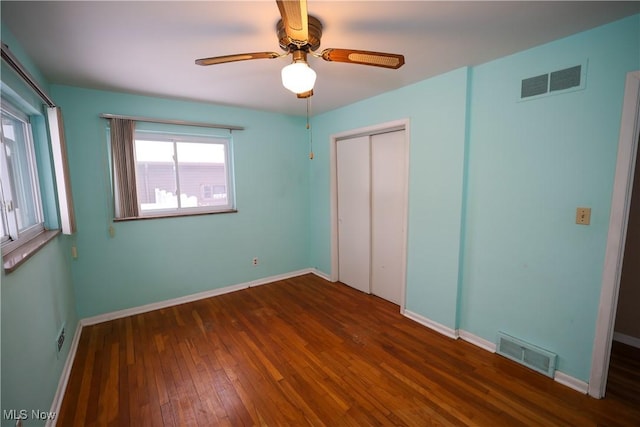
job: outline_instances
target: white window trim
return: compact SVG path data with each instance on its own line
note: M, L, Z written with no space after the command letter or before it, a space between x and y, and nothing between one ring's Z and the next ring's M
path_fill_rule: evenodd
M59 107L46 107L47 119L50 135L51 150L52 154L59 211L59 217L62 233L68 235L72 235L76 230L75 216L70 179L65 136L61 110Z
M17 230L16 225L10 223L7 210L5 195L2 194L1 206L2 212L1 211L2 219L7 227L10 237L2 241L2 254L5 255L21 247L37 236L45 231L44 224L44 218L38 172L38 167L35 152L34 140L29 116L11 104L5 101L2 105L2 110L26 124L27 154L29 165L29 174L30 184L35 195L34 206L37 218L36 224L22 230ZM2 179L10 181L2 188L11 191L11 180L4 176L4 172L8 170L7 160L4 151L6 147L2 146L1 158L3 173ZM12 231L14 235L11 236Z

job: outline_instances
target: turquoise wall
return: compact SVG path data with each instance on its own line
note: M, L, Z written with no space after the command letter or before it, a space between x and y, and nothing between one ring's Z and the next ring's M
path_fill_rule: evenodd
M599 297L626 72L640 69L640 16L636 16L479 66L458 70L313 118L318 141L328 141L331 134L401 118L411 119L409 222L406 309L453 329L461 329L494 343L498 331L504 331L559 354L558 370L588 382ZM311 265L330 275L331 269L328 142L316 148L317 155L311 169ZM518 103L520 80L525 78L579 64L588 62L586 89ZM591 226L575 225L575 209L579 206L592 207Z
M75 239L79 257L71 263L79 314L83 318L237 284L307 268L309 256L308 177L308 149L305 123L302 118L235 108L54 85L52 89L53 96L63 109L78 230ZM233 132L237 213L120 222L114 223L115 237L110 237L108 230L111 212L109 190L106 121L98 117L102 113L110 113L244 126L246 130ZM259 259L258 267L251 264L254 257Z
M1 410L18 409L49 411L53 400L78 322L70 272L68 243L64 237L58 237L49 243L24 264L10 274L1 273L1 338L2 342L1 377L2 388L1 403ZM64 324L66 339L61 353L57 353L56 337ZM15 421L2 419L2 426L15 426ZM29 421L29 425L40 425L33 421Z
M346 107L313 118L314 140L327 142L333 134L395 120L408 118L410 122L410 153L407 291L407 309L416 313L429 313L430 319L454 328L455 322L458 288L458 275L466 118L467 68L462 68L446 74ZM331 233L329 198L329 143L315 146L316 155L311 168L311 192L314 196L311 201L311 249L311 262L313 266L329 275L331 271L330 237ZM437 294L440 298L434 299L431 294Z
M0 410L18 409L49 411L51 406L77 324L76 303L71 280L69 239L65 236L58 236L11 274L0 273L1 327ZM26 88L2 62L2 98L16 100L19 96L25 102L20 106L30 112L33 124L37 158L47 226L54 227L58 224L49 147L46 141L46 131L38 98ZM12 51L45 88L46 83L10 33L2 25L2 40L9 45ZM66 340L60 353L56 349L55 341L63 324L66 331ZM15 421L2 419L2 426L15 426ZM29 425L38 425L31 421Z
M557 353L560 371L588 382L601 284L626 72L640 69L640 17L630 18L473 68L472 77L467 207L465 224L463 282L460 308L460 328L494 342L497 331L503 331ZM518 103L520 79L582 63L588 60L585 90L583 90ZM575 213L578 206L592 207L591 226L575 225Z

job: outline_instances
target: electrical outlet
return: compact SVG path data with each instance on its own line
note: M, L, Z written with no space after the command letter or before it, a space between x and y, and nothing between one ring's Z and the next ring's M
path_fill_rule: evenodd
M255 266L259 265L258 264L258 258L256 257L254 257L252 261L252 264Z
M576 210L576 224L585 225L590 225L591 208L582 207L578 207Z
M58 352L60 352L63 346L65 339L65 330L64 326L63 326L60 332L56 341L57 351Z

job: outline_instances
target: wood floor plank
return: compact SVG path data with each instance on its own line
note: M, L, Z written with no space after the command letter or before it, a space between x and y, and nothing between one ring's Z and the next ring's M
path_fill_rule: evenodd
M640 426L638 363L635 353L623 348L617 355L612 354L611 389L603 400L589 398L495 354L491 354L468 343L446 338L401 315L396 305L337 283L328 282L313 275L307 275L83 328L57 426L356 426L379 425L416 426Z
M76 372L80 370L79 381L75 381L79 384L77 395L86 397L78 400L77 405L73 405L65 412L63 411L61 415L68 415L68 420L75 426L84 426L89 405L90 390L95 363L95 352L94 348L96 347L97 334L90 332L82 335L87 338L80 341L79 346L86 350L81 354L85 357L81 359L75 359L83 362L76 365L77 369ZM70 389L66 394L74 395ZM75 411L71 412L74 407ZM87 346L82 346L83 343Z

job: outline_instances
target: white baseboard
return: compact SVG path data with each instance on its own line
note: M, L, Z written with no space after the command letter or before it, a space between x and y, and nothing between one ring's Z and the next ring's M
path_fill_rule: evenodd
M570 388L583 394L588 394L589 385L588 383L570 376L560 371L555 371L554 380L559 383Z
M248 288L249 284L245 283L244 284L234 285L202 292L172 299L116 311L102 314L95 316L81 319L82 326L88 326L143 313L194 301L224 294Z
M77 351L82 329L83 327L80 321L78 322L69 350L58 384L51 407L50 413L59 414L66 389ZM47 420L46 427L55 427L58 420L54 419Z
M317 269L313 268L310 272L323 279L330 282L334 282L336 281L332 280L330 276L321 271Z
M107 313L82 319L80 324L87 326L134 315L195 301L207 298L225 294L282 280L307 274L312 273L313 269L305 269L279 275L272 276L252 281L197 293L162 301Z
M402 313L405 317L415 321L420 324L429 328L450 338L454 339L458 339L458 331L447 326L441 324L418 314L405 309Z
M635 347L640 349L640 338L635 337L624 334L618 332L614 332L613 336L613 340Z
M425 326L450 338L457 339L459 338L487 351L492 353L496 353L496 344L483 338L477 336L467 331L457 329L453 329L433 321L418 314L406 310L402 313L407 317ZM559 383L583 394L587 394L589 387L588 383L573 377L560 371L555 371L554 380Z
M313 269L309 268L282 274L268 277L249 282L246 283L247 287L254 287L272 283L278 281L300 276L311 273L313 273Z
M458 330L458 334L461 339L483 349L492 353L496 353L496 344L483 338L477 336L467 331L462 330Z

